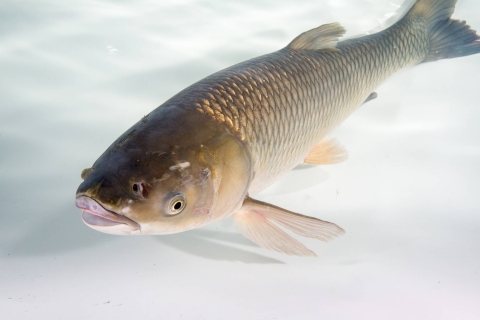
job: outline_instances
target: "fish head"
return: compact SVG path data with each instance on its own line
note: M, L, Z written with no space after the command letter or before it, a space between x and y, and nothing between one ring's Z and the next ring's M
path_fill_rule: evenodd
M225 217L239 210L246 195L251 177L250 163L246 150L241 142L223 129L204 121L193 125L187 122L182 129L152 130L137 124L120 137L94 164L92 168L85 169L81 175L84 180L77 190L76 204L82 211L82 219L89 226L98 231L113 234L166 234L179 232L196 228Z

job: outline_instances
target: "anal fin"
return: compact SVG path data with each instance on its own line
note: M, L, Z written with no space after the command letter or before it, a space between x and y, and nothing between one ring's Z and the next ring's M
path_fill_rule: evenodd
M344 230L335 224L299 214L256 200L250 198L246 198L241 210L233 216L236 226L243 235L255 243L265 248L290 255L305 256L316 256L316 254L294 238L289 235L276 225L277 224L301 236L327 241L343 234Z
M339 163L345 161L348 157L348 153L342 145L335 139L330 139L326 140L323 140L319 143L313 148L305 159L303 163L319 165L330 164L334 164Z

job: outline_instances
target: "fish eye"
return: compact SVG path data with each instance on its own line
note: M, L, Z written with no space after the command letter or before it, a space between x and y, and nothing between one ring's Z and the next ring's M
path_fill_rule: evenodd
M170 202L168 213L168 214L173 215L175 215L181 212L182 212L186 205L186 201L184 196L182 195L175 195Z

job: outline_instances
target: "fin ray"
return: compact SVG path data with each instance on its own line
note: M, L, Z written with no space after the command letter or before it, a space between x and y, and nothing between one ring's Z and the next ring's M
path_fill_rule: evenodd
M265 248L290 255L305 256L316 256L316 254L301 243L278 227L277 224L282 227L291 231L301 236L317 239L323 241L328 241L343 234L344 230L335 224L312 217L306 216L296 213L256 200L247 197L245 200L241 210L233 216L237 229L246 237L255 243Z
M335 224L312 217L299 214L270 204L249 198L247 198L244 203L244 207L260 212L266 218L299 235L310 238L314 238L326 242L344 234L344 230Z
M335 139L326 139L328 140L323 140L319 143L313 148L305 159L304 163L317 165L334 164L339 163L345 161L348 157L348 153L342 145Z
M465 56L480 53L480 37L466 22L453 19L451 17L454 11L457 0L418 0L409 12L423 16L426 20L428 36L430 40L430 49L423 63L443 59L447 59Z
M316 256L316 254L301 243L286 233L259 213L253 210L241 210L240 212L233 215L236 227L244 236L261 247L290 255L305 256Z

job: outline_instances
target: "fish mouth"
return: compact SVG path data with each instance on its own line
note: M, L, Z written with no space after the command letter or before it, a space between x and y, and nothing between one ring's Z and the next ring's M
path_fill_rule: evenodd
M116 234L131 234L140 231L140 225L134 221L113 211L108 210L97 201L85 195L81 195L76 198L76 206L82 210L82 219L89 227L102 232Z

